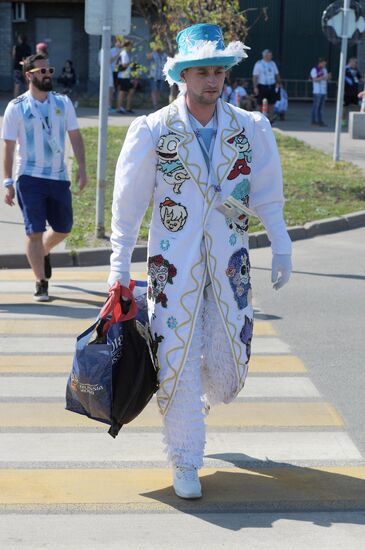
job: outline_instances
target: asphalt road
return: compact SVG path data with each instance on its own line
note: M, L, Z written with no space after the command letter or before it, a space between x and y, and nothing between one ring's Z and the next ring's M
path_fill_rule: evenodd
M365 353L364 331L365 327L365 256L364 252L365 228L295 242L293 248L294 271L289 284L276 293L271 289L269 267L271 254L269 249L256 249L251 252L252 272L254 291L258 301L267 314L271 313L278 318L275 325L280 337L290 342L292 351L304 361L314 383L324 396L334 404L344 418L349 432L363 455L365 451L365 413L364 409L365 379L364 373Z

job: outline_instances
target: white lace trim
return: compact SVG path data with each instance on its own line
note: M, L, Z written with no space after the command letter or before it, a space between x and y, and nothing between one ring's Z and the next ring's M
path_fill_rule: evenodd
M170 463L175 466L190 466L198 469L202 467L205 442L205 430L204 417L209 411L210 405L222 402L227 403L233 399L237 386L236 370L227 336L210 286L205 290L203 303L197 318L188 358L180 377L175 395L168 411L164 418L164 437L165 449Z
M212 287L208 286L206 294L206 299L204 300L203 319L204 332L206 336L205 340L203 361L202 368L202 378L203 392L209 405L212 406L222 402L227 403L231 402L236 393L238 383L237 378L236 368L228 338L216 303L214 297Z

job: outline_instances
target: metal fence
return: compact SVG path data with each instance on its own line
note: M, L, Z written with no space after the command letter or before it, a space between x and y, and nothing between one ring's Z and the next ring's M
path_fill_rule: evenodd
M313 85L311 80L282 79L283 85L288 94L289 100L312 100L312 89ZM328 82L327 95L328 99L336 100L337 95L337 82L335 81Z

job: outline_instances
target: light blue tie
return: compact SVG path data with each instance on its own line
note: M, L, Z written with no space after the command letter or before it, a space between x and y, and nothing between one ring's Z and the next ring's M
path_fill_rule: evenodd
M200 136L204 143L205 147L203 147L199 140L198 140L201 147L208 170L209 170L210 166L210 162L211 160L208 155L208 151L210 151L210 147L215 130L212 128L205 128L203 127L198 130Z

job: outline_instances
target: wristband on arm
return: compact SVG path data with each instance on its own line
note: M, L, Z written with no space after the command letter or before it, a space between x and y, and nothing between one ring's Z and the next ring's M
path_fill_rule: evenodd
M11 178L5 178L3 181L3 186L6 188L11 186L14 185L14 180Z

